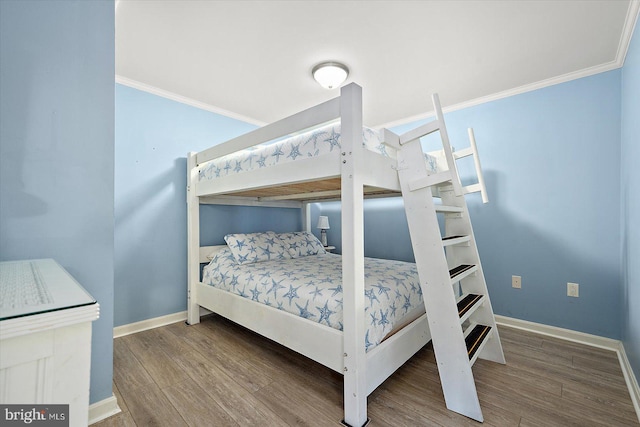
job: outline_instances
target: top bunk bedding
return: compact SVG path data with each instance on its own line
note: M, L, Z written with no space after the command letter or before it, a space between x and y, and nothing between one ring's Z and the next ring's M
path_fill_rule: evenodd
M305 232L276 234L271 232L246 235L231 235L226 238L228 247L214 255L203 271L203 283L342 331L343 319L342 306L343 302L342 259L340 255L326 253L314 235ZM400 261L365 258L365 321L366 325L365 342L366 350L372 349L387 337L424 313L424 305L415 264Z
M341 134L340 121L282 140L269 144L262 144L215 159L200 166L198 176L198 181L209 181L250 171L274 166L302 159L312 158L339 152L341 148ZM366 127L362 131L363 145L366 149L392 159L396 159L396 150L382 142L378 132ZM437 163L435 157L425 154L426 161L429 172L437 172Z

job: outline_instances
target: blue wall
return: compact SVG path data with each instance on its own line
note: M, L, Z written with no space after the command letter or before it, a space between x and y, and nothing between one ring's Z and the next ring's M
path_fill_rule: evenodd
M115 326L122 325L186 310L187 246L186 155L188 151L199 151L254 129L254 125L209 112L122 85L116 85L115 218ZM278 232L297 230L301 227L300 209L278 209L218 206L201 206L201 245L224 244L223 236L228 233L273 230Z
M640 308L640 169L637 164L640 157L640 36L637 24L622 72L622 156L621 175L622 213L621 217L622 225L622 261L624 290L622 308L623 317L622 334L625 350L636 375L640 374Z
M114 234L113 216L114 130L114 1L4 1L0 2L0 201L0 260L53 258L65 267L100 303L100 319L93 323L91 386L91 403L96 402L112 396L112 362Z
M468 145L467 127L474 127L491 202L483 206L478 194L467 196L480 253L494 309L497 314L620 339L620 301L621 295L619 205L621 71L615 70L446 114L447 126L453 145L462 148ZM368 201L365 216L365 253L370 256L412 260L410 241L400 199ZM320 211L330 216L332 228L329 234L330 242L339 244L339 207L334 204L320 204ZM580 283L580 298L566 296L566 282ZM460 163L463 182L470 182L470 164ZM511 288L511 275L522 275L522 290ZM415 127L414 123L394 130L400 132ZM441 94L442 101L446 106L446 94Z

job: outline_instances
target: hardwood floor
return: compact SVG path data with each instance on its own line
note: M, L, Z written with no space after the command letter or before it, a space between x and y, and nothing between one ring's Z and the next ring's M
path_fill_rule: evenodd
M180 323L114 339L114 391L123 412L93 425L97 427L118 426L283 426L294 425L317 426L337 426L342 418L342 376L218 316L212 316L193 326ZM473 368L486 426L639 426L616 353L504 327L499 327L507 362L507 366L479 360ZM427 345L368 397L368 411L372 426L480 426L483 425L446 409L432 350Z

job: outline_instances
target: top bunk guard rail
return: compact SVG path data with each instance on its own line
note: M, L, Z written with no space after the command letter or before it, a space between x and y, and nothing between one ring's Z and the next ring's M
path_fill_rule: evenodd
M439 131L444 153L449 170L428 176L423 179L418 179L410 185L413 192L416 189L434 185L446 181L450 180L456 195L459 196L464 194L463 188L461 184L453 152L446 128L439 98L437 94L432 94L432 100L435 112L436 119L398 136L399 145L404 145L435 132Z
M224 143L219 144L203 151L197 153L196 164L200 165L204 163L241 150L263 143L317 126L340 118L340 97L322 103L270 124L266 125L255 130L232 139Z

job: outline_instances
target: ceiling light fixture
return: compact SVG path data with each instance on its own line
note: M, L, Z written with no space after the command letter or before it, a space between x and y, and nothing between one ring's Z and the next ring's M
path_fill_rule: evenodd
M347 79L349 72L348 68L344 64L336 62L325 62L317 65L313 68L312 73L313 78L323 87L327 89L333 89L337 87Z

